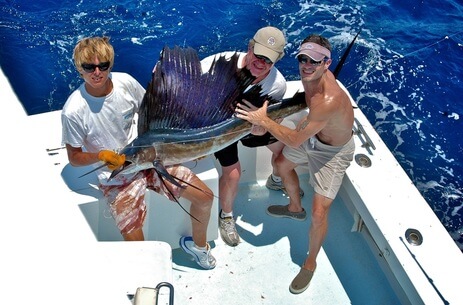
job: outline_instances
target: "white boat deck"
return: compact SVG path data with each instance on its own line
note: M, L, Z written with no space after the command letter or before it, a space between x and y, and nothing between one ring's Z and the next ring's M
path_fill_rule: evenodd
M330 226L326 241L317 260L317 269L311 284L303 294L295 295L289 292L289 284L298 273L308 248L308 230L310 223L309 219L304 222L272 217L266 214L266 207L270 204L285 204L288 200L279 192L268 190L264 185L252 184L241 184L234 212L238 219L237 228L242 240L238 246L233 248L228 246L219 238L214 243L213 253L219 263L213 271L200 270L192 260L180 249L173 250L174 281L176 288L176 300L181 304L322 304L326 305L353 304L400 304L387 280L360 233L351 232L354 220L341 200L335 200L330 215ZM301 183L305 192L304 207L310 212L312 190L307 184L307 176L303 176Z
M256 162L250 158L243 163L244 175L235 206L235 214L242 243L234 248L226 246L219 237L210 242L219 265L213 270L202 270L180 249L171 250L167 243L154 241L138 242L102 242L96 237L92 223L97 220L90 218L82 208L93 202L100 192L85 186L86 192L71 191L63 177L63 168L71 169L67 163L64 150L60 149L61 129L59 111L33 116L26 116L4 75L0 72L1 96L9 119L1 120L4 147L0 151L4 176L1 229L3 233L0 264L1 276L2 304L133 304L126 294L133 294L138 286L153 287L161 281L170 281L175 287L175 304L337 304L379 305L384 304L444 304L443 299L453 304L462 304L457 277L463 273L462 255L429 208L411 202L417 193L408 194L400 201L400 192L382 193L387 186L406 190L409 180L397 177L391 183L373 171L355 172L365 170L354 164L349 170L358 179L347 185L332 205L328 235L318 259L318 266L310 287L300 295L292 295L287 288L305 258L308 245L308 229L310 218L304 222L269 217L264 211L269 204L285 204L286 200L281 193L267 190L263 185L271 168L256 169ZM434 282L434 288L402 242L405 228L415 227L424 234L423 246L412 248L424 271ZM412 294L411 302L404 302L403 293L390 286L387 278L392 273L382 271L386 265L396 274L404 274L399 283ZM356 188L363 198L374 202L362 207L360 198L349 205L344 204L349 188ZM307 176L302 172L301 185L306 193L302 204L310 212L312 190L307 183ZM383 159L394 167L399 165L389 160L390 155L377 154L372 159L375 164ZM362 232L353 232L352 227L362 227L357 213L351 214L355 205L364 223ZM270 157L267 148L258 148L259 161ZM364 237L367 231L376 237L376 244L367 243ZM374 195L381 191L380 199L375 205ZM385 174L389 169L385 167L379 171ZM55 151L46 151L50 148L59 148ZM417 218L416 207L421 209Z

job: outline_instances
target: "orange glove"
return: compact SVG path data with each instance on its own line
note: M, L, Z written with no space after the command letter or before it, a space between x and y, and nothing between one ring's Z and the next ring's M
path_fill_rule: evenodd
M98 159L102 161L107 164L107 166L110 170L114 170L118 168L124 164L125 162L125 156L124 154L120 155L112 151L108 150L103 150L98 153Z

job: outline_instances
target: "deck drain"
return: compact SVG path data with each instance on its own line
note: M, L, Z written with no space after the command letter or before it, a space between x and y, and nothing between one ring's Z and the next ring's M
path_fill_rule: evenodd
M355 156L355 160L358 165L362 167L367 168L371 166L372 164L371 160L367 155L363 154L356 154Z
M411 229L407 229L405 233L405 236L409 244L416 246L418 246L422 244L423 240L423 238L421 234L418 230L409 228Z

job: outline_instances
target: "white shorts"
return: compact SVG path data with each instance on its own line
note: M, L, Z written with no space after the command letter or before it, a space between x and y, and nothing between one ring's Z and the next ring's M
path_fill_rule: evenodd
M306 118L309 112L309 110L310 109L306 108L305 109L285 117L280 124L289 128L294 129L296 128L298 124L302 119Z
M293 148L285 146L282 152L286 159L298 165L308 165L310 176L309 182L313 187L315 192L331 199L335 198L340 187L346 170L353 159L355 148L354 138L352 137L344 146L330 146L319 141L316 137L312 137L297 148Z

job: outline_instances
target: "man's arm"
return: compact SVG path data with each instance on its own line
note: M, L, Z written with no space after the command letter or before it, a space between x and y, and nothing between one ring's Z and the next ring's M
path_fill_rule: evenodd
M72 166L86 166L100 161L98 158L98 153L95 153L83 152L81 147L74 147L68 144L66 144L66 148L68 156L69 161Z
M236 117L249 121L253 124L261 126L270 132L273 136L286 145L292 147L298 147L303 143L316 134L326 125L326 120L317 120L313 119L313 114L309 111L309 115L299 122L295 130L279 124L271 119L267 115L267 108L268 104L267 100L261 108L257 108L247 101L243 99L243 103L238 103L236 111Z
M81 147L76 148L66 143L66 147L70 164L74 166L84 166L92 164L101 161L105 163L110 170L114 170L122 166L125 162L125 154L120 155L113 151L107 150L102 150L97 153L83 152Z

